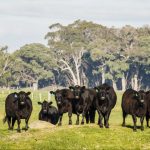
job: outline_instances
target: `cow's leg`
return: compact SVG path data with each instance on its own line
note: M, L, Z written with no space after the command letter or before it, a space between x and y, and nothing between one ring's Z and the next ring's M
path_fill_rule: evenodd
M72 125L72 106L70 106L68 112L69 121L69 125Z
M90 110L90 114L89 112L90 119L90 123L95 123L95 110L91 109Z
M58 115L60 116L59 119L58 127L59 126L63 125L62 124L62 120L63 114Z
M141 127L142 132L144 129L143 124L144 120L144 116L142 117L140 117Z
M12 129L11 124L11 117L7 116L8 129L9 130L11 130Z
M17 132L21 132L20 126L21 120L19 116L17 119L18 126L17 131Z
M77 115L76 125L79 125L79 118L80 114L78 112Z
M137 129L136 125L137 119L135 115L132 115L133 121L134 122L133 131L136 131Z
M17 118L12 118L12 130L13 130L16 119Z
M123 117L123 121L122 125L124 128L125 124L125 119L127 115L124 111L122 113Z
M28 127L28 123L30 116L30 114L25 120L26 125L25 126L25 130L28 130L29 126Z
M86 106L83 108L82 117L81 125L82 124L83 126L84 122L84 119L88 109Z
M85 115L87 125L89 122L89 115L88 111Z
M83 126L84 122L85 112L83 112L82 115L82 119L81 123Z
M147 127L150 127L149 124L149 116L147 114L146 117Z
M104 116L104 124L106 128L109 128L109 121L108 123L109 119L109 118L111 111L110 109Z
M102 127L103 129L103 123L102 122L103 116L100 110L98 108L97 112L98 110L99 118L98 123L101 129Z

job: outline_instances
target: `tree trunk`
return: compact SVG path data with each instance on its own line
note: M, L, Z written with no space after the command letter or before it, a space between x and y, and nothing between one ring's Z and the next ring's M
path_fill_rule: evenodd
M126 89L126 80L124 74L122 78L121 77L122 87L122 91L125 91Z
M112 82L114 90L117 90L117 86L115 81L113 79Z
M104 68L103 66L101 75L102 79L102 84L105 83L105 77Z
M33 83L33 88L34 92L36 90L38 90L38 81L37 81Z
M69 65L66 61L61 59L59 62L61 62L67 66L65 68L61 68L62 71L67 70L68 70L70 74L72 77L72 78L74 85L77 85L78 84L77 80L73 71Z
M138 77L135 73L134 78L134 90L138 90Z
M131 81L131 88L134 89L134 78L132 76Z
M138 90L138 75L136 73L131 79L131 81L132 89L137 90Z
M77 85L81 85L80 76L79 67L80 65L78 63L79 60L77 58L73 57L74 59L76 71L77 81Z

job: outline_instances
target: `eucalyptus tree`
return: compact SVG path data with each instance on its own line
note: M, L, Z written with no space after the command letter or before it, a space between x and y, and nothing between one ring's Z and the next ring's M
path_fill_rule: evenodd
M69 84L77 85L81 85L82 81L81 80L81 76L83 75L85 76L82 66L83 62L83 57L86 52L87 52L88 44L90 40L90 35L91 37L89 30L92 26L93 24L90 22L82 21L78 20L74 22L74 23L67 26L64 26L60 24L54 24L50 26L50 30L45 37L48 41L48 44L50 49L53 53L57 62L58 67L60 68L62 72L63 72L67 75L68 83Z
M2 77L8 72L9 72L10 65L12 65L12 60L10 55L7 50L9 48L6 46L2 47L0 47L0 77Z
M13 74L18 82L20 81L24 81L31 85L33 85L33 83L39 83L37 82L41 79L53 78L54 75L51 68L55 66L55 62L52 55L50 55L50 53L49 49L45 46L41 44L37 43L33 43L31 44L27 44L25 45L15 52L14 52L13 56L15 59L15 66L13 69ZM52 59L49 59L50 58Z

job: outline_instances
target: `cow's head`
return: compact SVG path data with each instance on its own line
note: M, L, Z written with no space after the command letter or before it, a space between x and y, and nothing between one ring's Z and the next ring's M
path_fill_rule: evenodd
M47 114L49 109L49 107L52 103L53 102L48 102L44 100L43 102L38 102L39 105L41 105L41 110L43 114Z
M109 95L109 91L110 87L105 88L101 87L96 87L94 88L97 93L98 100L99 99L103 101L107 99Z
M66 93L64 92L61 91L63 90L57 90L54 92L55 91L50 91L51 94L55 95L55 99L58 106L61 106L63 103L63 101L66 97Z
M69 88L73 93L75 98L78 99L79 99L81 95L84 91L85 90L85 86L79 87L81 86L75 85L77 86L70 86Z
M18 92L20 93L15 93L17 92L14 93L15 101L13 102L18 101L18 104L23 106L24 105L26 104L26 100L28 99L30 94L31 94L31 92L27 92L27 93L23 91Z
M140 104L144 104L145 100L146 93L142 90L138 91L134 91L133 96L133 98L137 100Z

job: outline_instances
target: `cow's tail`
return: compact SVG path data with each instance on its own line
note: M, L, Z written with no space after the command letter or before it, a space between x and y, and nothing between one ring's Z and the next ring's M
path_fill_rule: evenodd
M7 120L7 117L6 115L3 119L3 123L4 125Z

